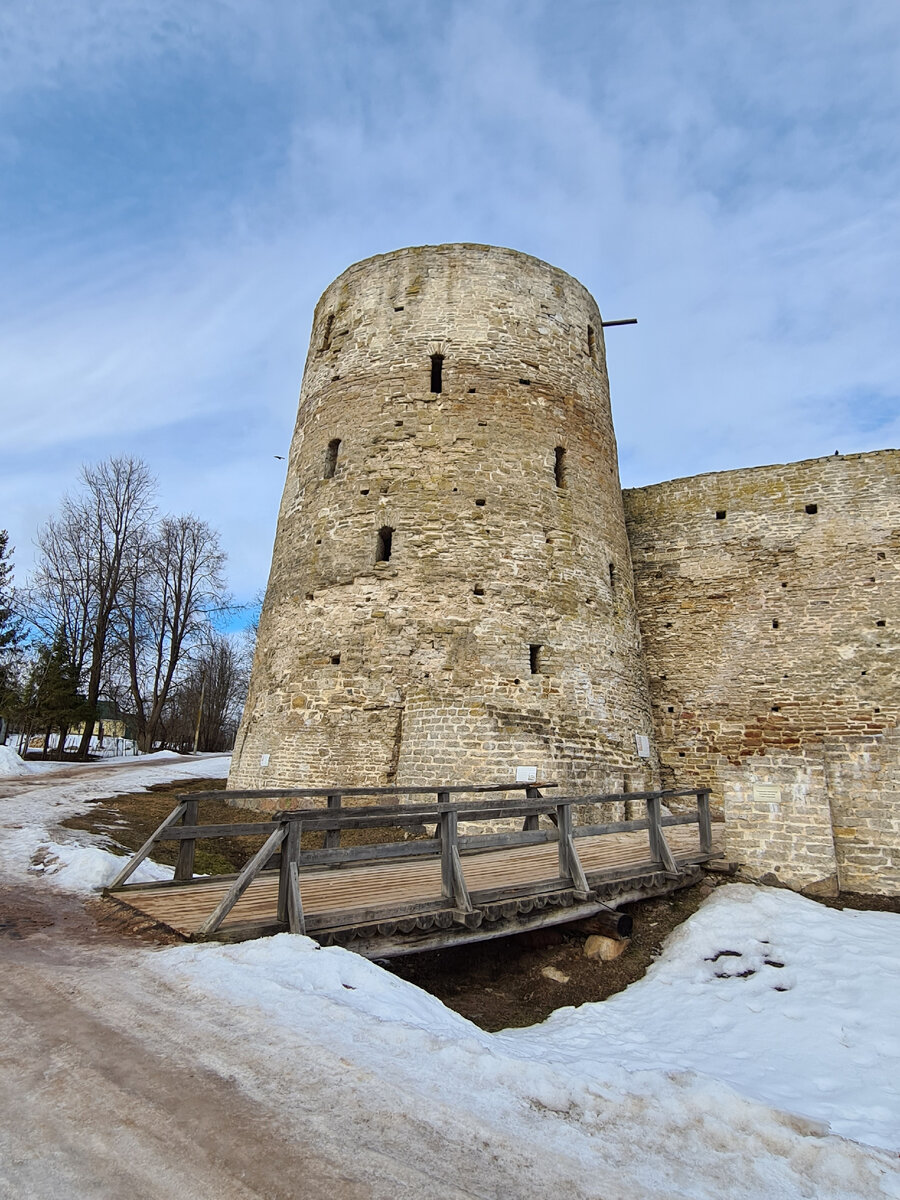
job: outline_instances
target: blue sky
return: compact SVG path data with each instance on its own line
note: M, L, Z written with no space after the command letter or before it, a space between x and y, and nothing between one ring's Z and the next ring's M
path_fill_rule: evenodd
M32 561L32 537L86 462L123 452L143 455L159 477L163 507L196 512L222 530L237 598L246 599L265 584L288 446L315 301L328 282L354 260L406 245L468 240L513 246L568 270L589 287L607 318L638 316L639 326L608 331L607 349L623 484L635 486L685 474L900 445L900 154L900 8L894 0L772 0L189 0L9 0L0 11L0 525L10 529L20 583Z

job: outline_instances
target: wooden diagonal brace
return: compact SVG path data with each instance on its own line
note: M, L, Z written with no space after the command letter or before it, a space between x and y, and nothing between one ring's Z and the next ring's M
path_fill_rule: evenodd
M111 890L120 886L127 880L140 864L150 853L155 843L163 832L178 821L185 813L187 809L187 802L181 802L176 807L135 854L131 857L123 868L107 886L107 890Z
M287 835L286 823L281 825L272 833L263 846L247 863L222 900L207 920L200 925L197 931L198 936L208 936L216 931L246 889Z

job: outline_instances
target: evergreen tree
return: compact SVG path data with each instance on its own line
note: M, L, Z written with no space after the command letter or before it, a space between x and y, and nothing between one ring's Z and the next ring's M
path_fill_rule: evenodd
M71 659L65 636L60 630L51 645L44 643L39 645L27 686L26 705L32 728L44 732L44 757L48 754L52 732L58 733L57 758L63 758L66 736L70 728L85 721L91 711L85 697L78 690L78 672Z

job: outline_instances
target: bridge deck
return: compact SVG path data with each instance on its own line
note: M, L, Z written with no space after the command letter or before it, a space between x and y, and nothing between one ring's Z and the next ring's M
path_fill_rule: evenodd
M500 904L503 917L531 912L531 905L568 906L570 912L542 918L541 923L572 918L591 908L594 912L608 896L655 894L691 881L707 855L701 853L697 826L683 825L667 830L667 841L678 867L687 871L680 880L660 874L659 863L652 860L646 833L634 832L578 838L578 855L594 895L591 903L573 905L570 881L560 878L557 844L517 846L462 855L461 865L475 911L463 922L452 940L468 940L510 932L495 905ZM307 931L324 941L345 941L366 953L364 934L380 935L381 954L404 952L390 947L384 937L398 932L417 935L422 947L408 942L409 949L424 948L423 930L436 930L436 924L445 930L454 921L452 900L442 899L441 860L431 857L324 868L301 868L298 878ZM189 938L197 937L199 929L225 895L235 877L196 878L183 884L144 885L114 893L117 901ZM254 878L214 935L225 940L256 936L277 930L278 871L265 870ZM720 826L713 828L713 854L720 852ZM494 927L476 933L483 912ZM518 924L523 928L536 923L534 918ZM358 944L342 935L351 931Z

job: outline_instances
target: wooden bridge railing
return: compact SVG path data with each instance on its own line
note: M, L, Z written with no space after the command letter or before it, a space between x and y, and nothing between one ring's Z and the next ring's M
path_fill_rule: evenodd
M300 869L440 856L442 896L373 910L363 909L342 913L342 924L354 924L451 907L455 918L464 922L474 909L460 858L494 849L558 843L558 879L552 883L570 889L576 900L589 900L592 892L577 852L577 839L631 831L647 830L651 861L668 874L678 876L678 867L664 836L664 827L692 823L699 826L700 858L708 858L713 851L708 788L558 797L543 797L541 789L557 787L554 782L529 785L486 785L482 787L299 789L228 793L231 799L285 798L294 799L326 798L327 808L279 810L269 821L198 824L200 801L222 797L222 792L196 793L186 796L108 886L108 892L182 885L192 881L196 841L201 838L269 835L239 873L217 906L196 932L203 937L214 933L255 878L277 860L279 874L277 923L293 933L305 933L324 926L325 918L304 918L300 884ZM125 884L157 842L180 841L174 877L168 884ZM435 824L435 837L347 847L339 846L341 830L422 827ZM574 807L644 800L647 817L606 823L574 825ZM437 802L342 808L343 797L412 795L435 794ZM483 834L459 834L459 821L474 823L514 818L524 820L521 830ZM477 891L474 899L482 905L533 892L534 882ZM661 814L664 799L696 796L696 812L681 815ZM525 791L525 799L451 800L451 795ZM323 849L301 850L301 832L323 832ZM539 828L541 815L550 819L552 828Z

